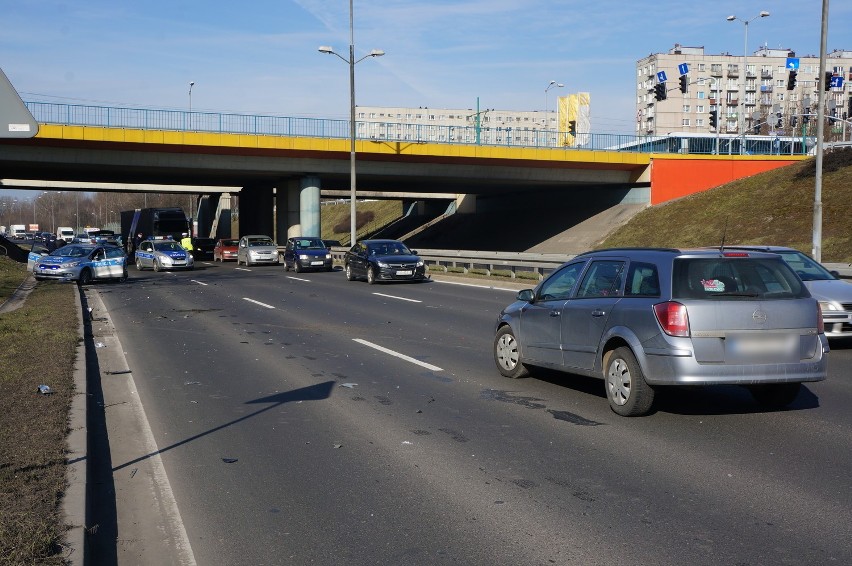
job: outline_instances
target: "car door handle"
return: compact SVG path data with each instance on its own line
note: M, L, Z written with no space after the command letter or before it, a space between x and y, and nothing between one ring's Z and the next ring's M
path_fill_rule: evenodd
M561 314L561 312L556 310L552 310L549 314L550 317L559 317Z
M601 317L606 315L606 312L603 310L597 309L591 312L593 317Z

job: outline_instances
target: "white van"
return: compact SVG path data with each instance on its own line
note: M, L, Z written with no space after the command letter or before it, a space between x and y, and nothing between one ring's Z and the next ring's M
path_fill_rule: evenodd
M56 236L58 240L60 239L65 241L66 243L70 243L74 239L75 233L73 228L69 227L58 227L57 229Z

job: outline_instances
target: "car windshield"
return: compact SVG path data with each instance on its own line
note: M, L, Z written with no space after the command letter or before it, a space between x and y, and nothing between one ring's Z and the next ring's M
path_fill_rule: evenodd
M234 247L238 246L238 241L236 240L222 240L221 245L224 247Z
M249 247L272 246L274 245L271 239L255 239L247 241Z
M411 255L410 250L405 245L400 242L388 242L386 243L377 243L368 245L368 253L371 255Z
M740 258L726 257L712 258L684 258L676 259L673 266L672 296L676 299L712 299L716 300L735 298L799 298L809 296L808 292L786 263L777 259L749 257Z
M324 250L326 247L321 239L317 239L304 238L302 239L298 239L294 241L294 249L320 249Z
M173 241L168 241L164 242L156 242L154 245L154 249L157 251L164 251L162 252L171 251L183 251L183 248L177 243Z
M833 275L820 264L816 262L802 252L796 251L779 251L775 253L778 253L803 281L826 280L832 280L837 278Z
M86 257L94 248L71 245L69 246L64 246L53 251L48 255L62 257Z

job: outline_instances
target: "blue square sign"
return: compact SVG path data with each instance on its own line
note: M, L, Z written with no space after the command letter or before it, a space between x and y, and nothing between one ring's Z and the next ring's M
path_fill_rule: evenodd
M667 77L665 71L658 71L656 75L659 83L662 83L667 81Z

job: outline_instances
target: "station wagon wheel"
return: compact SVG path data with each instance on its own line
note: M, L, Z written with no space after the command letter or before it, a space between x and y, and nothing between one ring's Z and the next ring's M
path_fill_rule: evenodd
M79 285L89 285L92 281L92 273L87 267L80 272L78 283L79 281Z
M296 273L300 273L304 270L303 269L298 260L294 259L294 263L293 261L294 266L294 270Z
M353 281L354 277L352 273L352 269L350 264L346 264L344 269L346 278L349 281Z
M376 278L375 274L374 267L370 266L367 271L367 283L369 284L373 284L376 282Z
M530 374L527 368L521 361L518 343L510 326L506 325L499 329L494 340L494 359L500 373L504 376L512 378L518 378L525 377Z
M627 347L620 347L604 356L604 377L607 396L611 407L614 412L622 416L639 416L646 415L650 410L654 397L654 391L646 382L642 371L631 350Z
M144 268L142 264L142 262L140 258L136 258L136 262L135 262L137 270L141 272Z
M159 272L161 271L161 267L158 260L155 258L153 262L153 269L155 272Z

